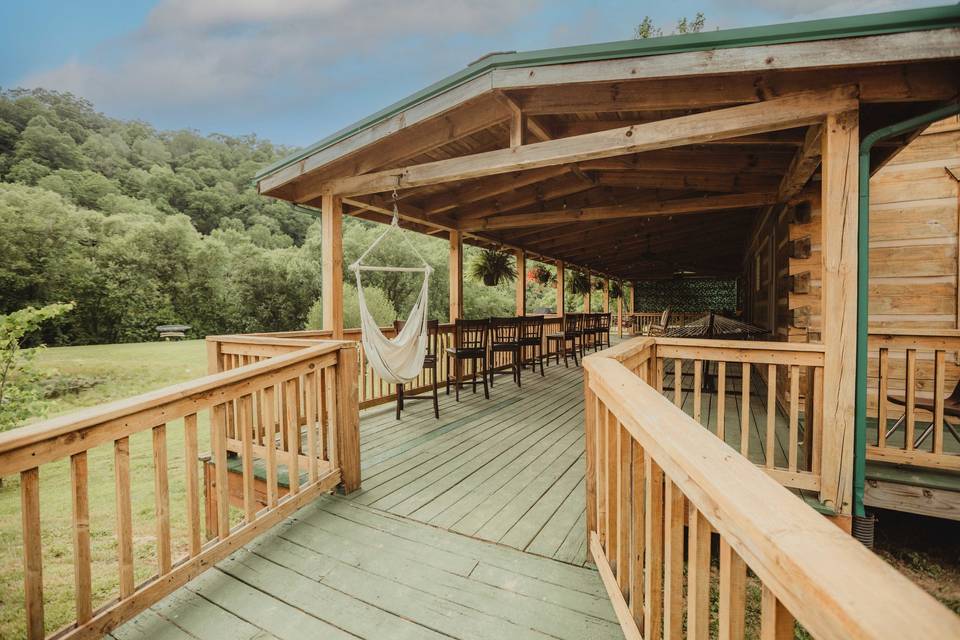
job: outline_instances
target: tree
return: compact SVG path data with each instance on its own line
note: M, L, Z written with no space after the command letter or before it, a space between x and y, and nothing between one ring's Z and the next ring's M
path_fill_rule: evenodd
M671 35L694 33L702 32L705 26L705 17L702 12L698 12L693 19L682 17L677 20L676 26ZM649 16L644 16L643 20L635 27L634 34L634 39L645 39L663 36L663 30L655 25Z
M16 427L29 418L44 415L45 406L39 373L33 368L32 361L38 348L24 348L23 342L26 336L47 322L71 310L73 303L48 305L41 308L30 307L0 316L0 432Z

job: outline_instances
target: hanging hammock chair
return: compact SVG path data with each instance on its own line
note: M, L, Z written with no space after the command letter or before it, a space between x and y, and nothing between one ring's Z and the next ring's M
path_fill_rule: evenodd
M398 223L398 212L395 201L391 224L349 268L355 274L362 334L362 342L367 361L376 373L386 382L392 384L402 384L416 378L421 372L425 358L428 338L427 326L428 294L429 277L433 270L417 250ZM365 271L386 272L408 272L424 274L420 292L401 331L393 339L384 336L375 320L370 313L366 304L360 274ZM398 267L365 265L362 261L392 232L397 232L423 265L419 267Z

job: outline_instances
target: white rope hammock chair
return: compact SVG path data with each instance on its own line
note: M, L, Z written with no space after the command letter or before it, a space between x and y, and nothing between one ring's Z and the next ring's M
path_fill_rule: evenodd
M424 259L399 225L397 208L394 202L392 223L349 268L355 273L362 333L362 342L367 360L375 372L387 383L402 384L416 378L421 372L426 353L428 334L427 328L428 288L432 268ZM401 331L393 339L384 336L375 320L370 313L366 304L360 274L365 271L424 273L423 281L420 292ZM422 263L421 267L405 267L375 266L362 264L364 260L392 231L397 231L407 245Z

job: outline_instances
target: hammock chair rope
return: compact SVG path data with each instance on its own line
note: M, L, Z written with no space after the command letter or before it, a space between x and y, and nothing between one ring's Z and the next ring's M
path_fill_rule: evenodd
M432 267L427 263L399 225L399 215L396 202L398 194L393 191L393 217L390 225L349 268L355 273L362 334L362 342L367 360L375 372L387 383L402 384L417 377L422 370L428 340L427 329L428 287ZM366 271L393 272L422 272L424 276L420 292L401 331L393 339L384 336L377 323L368 310L362 286L361 273ZM381 242L385 237L396 230L421 263L422 267L399 267L366 265L362 262Z

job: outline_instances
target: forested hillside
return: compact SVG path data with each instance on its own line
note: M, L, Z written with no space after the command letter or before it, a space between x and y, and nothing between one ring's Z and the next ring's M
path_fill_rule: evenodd
M317 212L258 196L251 183L256 170L291 151L252 136L201 135L192 131L159 131L144 122L115 120L97 112L91 103L71 95L41 90L0 91L0 315L26 306L75 301L76 309L50 325L42 337L49 345L139 341L155 338L157 324L182 323L193 326L192 335L240 331L291 330L319 323L320 266ZM368 302L383 323L407 312L420 285L408 274L365 274ZM447 318L447 246L443 240L414 236L435 271L431 287L431 317ZM468 280L465 293L466 313L474 316L513 313L512 284L491 288ZM349 264L383 228L349 218L344 226L345 260ZM413 259L394 243L374 258L393 264ZM552 290L531 285L531 308L553 305ZM355 288L345 292L347 326L357 326Z

